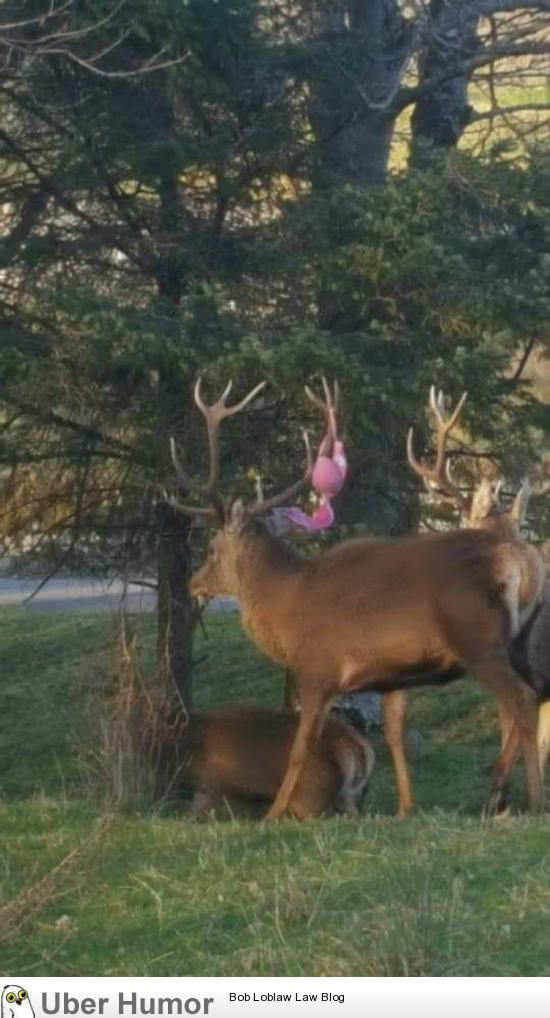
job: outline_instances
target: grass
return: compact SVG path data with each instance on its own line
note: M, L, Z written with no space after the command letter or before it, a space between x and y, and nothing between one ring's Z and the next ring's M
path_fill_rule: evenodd
M510 818L486 823L479 818L490 763L497 746L494 704L465 681L443 690L418 692L412 697L411 724L422 733L422 749L413 765L419 813L410 823L393 819L394 785L386 753L377 736L378 764L364 817L357 823L341 818L315 822L187 824L176 812L117 816L81 859L69 866L27 925L0 939L0 968L35 975L550 975L550 866L548 821L515 814ZM46 616L15 609L0 612L0 756L2 763L0 810L0 927L10 905L97 830L103 807L89 798L78 761L79 750L88 737L93 694L108 667L114 628L108 616ZM220 617L208 623L209 638L198 640L196 690L198 707L229 701L279 703L282 676L245 641L234 618ZM154 642L153 619L143 616L135 620L146 661L150 661ZM523 778L517 776L515 802L523 798Z

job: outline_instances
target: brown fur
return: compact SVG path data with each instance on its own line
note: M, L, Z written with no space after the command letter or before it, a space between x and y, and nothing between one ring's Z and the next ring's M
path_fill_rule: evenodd
M461 526L494 534L501 542L495 562L495 574L501 584L510 620L510 657L514 666L542 700L550 694L550 579L546 578L543 560L535 548L520 538L532 489L529 480L524 480L512 505L506 509L500 507L498 490L489 478L481 478L471 497L465 496L451 479L448 468L446 447L447 439L465 399L465 394L450 418L444 420L441 402L437 403L433 388L430 394L430 404L436 418L437 454L435 467L419 462L412 451L412 435L410 431L407 448L409 462L413 470L441 492L446 501L454 503L461 512ZM499 789L493 800L496 807L504 804L506 783L519 754L521 738L516 719L505 702L501 701L499 707L501 734L501 752L494 771L494 787ZM401 693L400 698L386 705L386 727L392 723L395 740L403 745L406 710L405 694ZM542 775L550 749L550 708L544 706L539 710L538 731L539 762Z
M198 817L222 805L237 816L252 811L256 805L270 803L275 797L283 778L299 718L292 711L271 711L252 708L228 708L192 715L189 724L178 741L179 783L195 790L191 813ZM338 811L354 815L367 786L374 763L374 752L368 741L343 722L329 717L319 742L309 754L303 771L290 803L290 811L298 820Z
M550 576L547 574L543 590L542 604L528 629L521 649L523 670L527 681L535 690L540 701L537 736L540 769L543 778L550 753ZM501 738L501 759L508 747L511 762L510 770L517 760L520 746L519 734L514 720L506 711L501 709L500 714Z
M257 521L247 521L235 510L232 520L213 537L205 564L192 576L191 593L200 598L229 593L239 599L244 627L256 644L270 657L294 671L300 691L302 714L287 773L269 816L278 818L286 811L308 750L315 742L330 701L339 694L368 688L391 689L435 672L443 677L450 669L467 668L487 689L492 689L516 721L525 754L530 803L539 809L542 796L536 753L536 708L534 696L510 666L507 649L518 605L508 579L502 576L501 563L504 542L492 534L476 530L384 540L363 539L342 543L318 558L301 559ZM412 807L406 760L394 757L399 796L399 812L404 816ZM512 554L516 544L506 541Z

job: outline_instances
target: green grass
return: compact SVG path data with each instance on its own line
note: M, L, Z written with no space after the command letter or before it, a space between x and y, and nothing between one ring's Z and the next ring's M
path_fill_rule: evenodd
M380 737L376 738L378 763L364 817L356 823L343 818L311 822L190 824L174 812L117 817L89 858L70 869L27 926L0 941L0 969L38 975L550 975L550 865L548 820L520 816L484 823L479 814L497 744L494 704L465 681L437 691L420 691L412 696L411 724L422 733L423 748L412 765L420 814L408 823L395 821L393 776ZM77 759L90 736L94 694L109 667L114 626L108 616L45 616L16 609L0 612L0 757L2 764L0 811L0 912L22 890L38 879L95 829L103 807L91 799ZM209 638L197 640L196 699L201 708L228 701L279 703L282 676L243 639L235 619L221 617L208 623ZM150 662L154 643L153 619L143 616L135 620L145 660ZM523 798L523 777L516 779L516 803Z

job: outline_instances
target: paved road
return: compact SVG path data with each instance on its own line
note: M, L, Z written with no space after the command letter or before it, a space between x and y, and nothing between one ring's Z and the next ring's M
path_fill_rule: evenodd
M118 611L124 587L120 581L107 582L98 580L53 578L26 604L27 610L46 612L79 612ZM0 578L0 607L24 604L29 597L39 586L40 580L34 579ZM154 611L156 604L156 596L153 591L135 584L129 584L126 598L127 610L135 612ZM236 611L236 603L231 598L219 598L212 602L211 608L216 611Z

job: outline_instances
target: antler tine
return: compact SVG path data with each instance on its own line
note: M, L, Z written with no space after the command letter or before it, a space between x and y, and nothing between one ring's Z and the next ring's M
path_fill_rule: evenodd
M446 447L448 437L459 416L467 397L467 392L464 392L454 410L449 417L445 418L444 413L444 395L442 391L436 392L436 386L432 385L429 392L429 405L436 420L436 457L433 467L417 460L413 448L413 428L409 429L407 436L407 455L408 461L413 470L422 478L426 486L431 490L437 489L440 493L444 500L458 505L462 510L467 511L469 507L469 501L451 479Z
M223 505L220 498L216 496L211 496L212 505L207 507L195 506L180 502L175 496L170 494L167 490L163 489L164 497L168 504L177 511L187 515L209 517L217 517L223 521L224 514ZM176 473L178 483L190 493L195 493L203 495L208 495L203 486L194 483L182 466L174 439L171 435L169 442L171 457Z
M196 517L197 516L212 518L217 517L218 513L214 506L195 506L180 502L176 497L172 495L165 489L164 494L165 501L175 510L185 515Z
M248 516L252 516L265 513L287 502L295 497L305 485L309 483L313 467L313 461L308 432L302 428L302 435L304 442L306 453L306 467L304 473L300 479L282 492L267 499L261 499L247 508L246 513Z
M462 498L461 494L451 480L447 465L447 456L446 445L448 436L457 420L465 401L467 393L463 393L462 397L452 413L446 420L444 416L444 395L441 389L436 395L436 388L433 384L430 388L429 399L430 407L436 419L436 459L434 467L426 475L430 481L436 484L449 494L455 497L455 493Z
M306 394L312 403L313 403L324 412L326 412L326 405L320 397L319 398L307 384L304 388Z
M522 527L525 523L528 506L531 495L540 493L533 490L532 484L530 478L526 476L523 480L514 500L511 510L511 516L517 522L518 527Z
M200 490L196 484L192 481L185 471L181 463L174 438L171 436L169 440L171 457L179 483L187 490L191 492L193 491Z
M216 516L223 523L225 516L223 501L217 489L219 473L219 448L218 433L220 424L223 419L236 413L245 407L259 392L266 385L265 381L260 383L235 405L227 407L226 402L232 388L232 381L230 381L219 399L211 405L205 403L201 394L201 380L199 376L194 388L194 397L196 405L205 418L209 445L209 474L206 484L200 485L192 481L184 469L180 460L175 440L170 437L170 451L179 484L188 491L206 497L211 503L210 507L196 507L179 502L174 496L169 496L165 491L165 497L173 508L183 513L200 516Z
M202 398L201 393L202 377L199 375L194 387L194 397L196 405L205 416L216 407L224 404L231 391L233 383L232 380L229 381L222 395L216 403L211 405L206 404Z
M329 386L328 382L325 376L322 376L322 385L325 398L326 405L328 409L333 408L333 397L331 392Z
M334 408L337 415L338 415L340 409L341 395L341 391L339 383L336 379L334 382Z
M434 384L431 384L429 392L429 405L438 422L444 425L443 413L444 409L444 397L442 389L437 392Z
M466 390L462 395L456 407L451 416L448 420L446 426L447 430L451 430L455 424L458 419L467 398L468 394Z
M429 469L416 458L413 447L413 439L414 429L412 426L408 429L406 442L407 456L409 464L417 475L421 477L425 484L429 486L427 474L429 473Z
M325 376L322 376L321 382L325 398L324 400L315 394L308 384L305 387L305 392L312 403L322 410L325 415L329 416L331 412L335 413L339 410L340 396L340 389L338 381L333 382L333 392L331 392L329 384Z
M238 412L241 410L253 400L266 385L266 381L264 380L256 385L241 401L226 409L224 416L229 416Z
M493 499L495 506L501 506L501 495L503 488L504 480L501 476L496 483L494 487L493 494Z
M219 462L220 456L218 435L221 422L224 418L236 414L255 398L265 385L264 381L255 386L244 398L234 405L228 407L224 404L232 389L232 381L230 381L219 399L214 404L206 404L202 398L201 393L202 378L200 376L195 384L194 395L196 404L206 420L209 449L209 475L206 485L201 488L202 493L208 497L220 498L216 492L217 483L219 478Z
M180 502L176 496L169 488L169 486L158 483L150 482L149 488L158 493L163 497L164 501L177 511L190 516L213 517L217 515L215 508L212 506L197 506ZM184 479L181 475L177 480L186 486Z
M330 444L337 439L337 420L340 404L340 388L338 382L334 380L332 393L329 384L325 376L322 376L322 385L324 396L324 400L315 394L309 386L305 385L305 392L310 401L322 411L326 421L326 433L325 438L321 444L320 451L324 449L323 454L327 454L325 446Z

